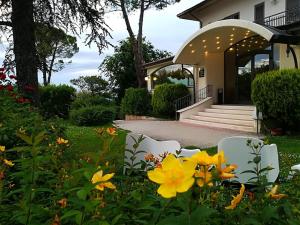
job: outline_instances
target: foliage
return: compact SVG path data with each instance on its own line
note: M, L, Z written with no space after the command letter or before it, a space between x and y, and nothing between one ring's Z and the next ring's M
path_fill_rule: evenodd
M95 76L80 76L80 77L76 79L72 79L70 82L74 85L80 88L81 91L89 93L93 95L100 95L108 97L109 96L108 83L107 81L103 79L99 76L93 75Z
M122 12L122 15L128 32L129 40L131 44L131 47L133 54L135 72L138 85L140 88L145 86L145 82L144 78L145 74L144 63L147 62L144 58L143 51L143 26L145 11L151 9L151 8L156 9L162 9L170 5L180 1L181 0L155 0L151 1L139 0L115 0L113 1L109 0L105 0L105 4L110 7L114 10L118 10ZM138 12L139 16L137 34L134 33L132 24L129 18L128 14Z
M0 29L4 32L7 37L11 37L12 32L14 49L17 49L15 56L16 70L19 81L18 84L19 90L26 94L25 86L30 85L34 87L32 94L34 102L38 103L38 78L36 58L36 47L34 42L35 38L35 22L49 25L51 27L58 27L64 30L64 32L71 31L76 34L87 32L85 42L88 44L95 42L100 51L108 45L106 38L109 33L109 29L104 20L104 9L102 4L100 4L98 0L84 1L80 0L58 1L54 0L38 0L14 1L1 1L0 8L0 15L1 19L0 24Z
M43 116L47 118L57 116L61 118L68 118L69 114L70 106L73 101L75 97L75 91L76 91L73 87L66 85L48 85L48 86L40 88L40 102L41 100L40 110Z
M42 71L43 77L43 82L45 86L49 84L51 80L52 72L57 72L61 70L65 67L65 63L71 63L71 61L67 62L65 60L73 57L73 55L77 53L79 49L77 45L76 37L71 36L66 34L63 30L52 27L45 26L41 24L38 24L36 30L36 45L38 57L39 58L38 69Z
M174 116L175 112L174 101L179 98L183 97L189 94L188 88L184 85L180 84L163 84L155 87L154 93L152 99L152 105L154 114L156 114L160 116L169 117L170 117Z
M86 93L78 93L75 100L73 101L71 105L71 109L77 109L90 106L102 105L103 106L114 106L114 102L111 100L102 96L97 95L93 95Z
M124 98L122 100L121 106L121 110L123 114L134 115L146 115L150 112L151 108L151 100L150 95L146 89L142 88L130 88L126 90Z
M252 190L247 188L239 190L231 186L220 185L220 181L233 175L231 166L226 164L225 160L226 156L221 153L210 155L203 151L197 155L182 159L179 151L177 156L166 154L156 166L148 167L148 171L136 171L130 175L123 175L123 160L125 145L125 132L112 127L100 127L94 128L69 126L66 132L67 136L60 136L57 132L57 128L53 126L54 137L49 136L47 132L18 133L19 138L27 143L27 147L21 147L10 149L0 148L0 223L7 224L106 224L113 225L131 224L136 225L145 224L162 225L225 224L270 224L274 225L291 224L298 224L300 217L299 209L300 205L300 177L296 177L292 180L287 180L279 187L275 185L271 190ZM166 191L171 193L177 185L185 187L177 189L176 196L168 199L161 197ZM141 144L143 137L136 141L136 145ZM10 160L12 164L5 164L4 159ZM165 184L169 189L158 189Z
M279 127L290 129L296 129L300 127L300 70L294 69L288 70L282 70L272 71L261 74L256 77L252 84L252 100L257 107L259 111L263 113L264 120L269 121L273 121L277 122Z
M71 110L70 115L71 122L76 125L83 126L92 126L101 125L105 124L110 123L115 119L115 109L111 107L107 107L99 105L95 105L97 106L89 106L82 108Z
M119 104L125 93L125 90L131 87L138 87L137 77L135 69L134 60L134 55L132 49L132 44L128 38L119 42L119 45L116 46L114 50L114 54L110 56L106 56L104 60L100 66L100 70L101 70L104 76L109 78L109 80L112 92L116 93L117 101ZM154 47L150 42L143 40L143 46L142 44L143 52L143 56L145 63L153 61L170 56L169 52L156 49Z

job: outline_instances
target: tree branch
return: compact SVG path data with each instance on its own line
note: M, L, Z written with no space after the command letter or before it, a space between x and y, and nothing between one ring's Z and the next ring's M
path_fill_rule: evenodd
M12 27L12 22L10 21L0 21L0 26L8 26Z
M134 39L135 37L135 36L131 27L131 26L128 15L125 5L125 0L121 0L120 3L121 1L121 6L122 12L126 25L130 38Z

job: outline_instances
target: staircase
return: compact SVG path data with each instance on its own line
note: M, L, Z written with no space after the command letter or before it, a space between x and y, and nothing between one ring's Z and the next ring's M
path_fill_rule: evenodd
M255 124L255 120L253 119L253 115L255 110L254 106L227 105L226 105L211 105L211 108L205 108L204 111L201 111L193 115L188 118L182 119L180 121L185 123L196 124L210 127L228 129L240 131L251 132L256 132Z

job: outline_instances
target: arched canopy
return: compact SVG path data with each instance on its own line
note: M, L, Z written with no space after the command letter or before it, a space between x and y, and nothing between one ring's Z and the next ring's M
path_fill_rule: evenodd
M299 42L299 38L285 33L274 28L266 27L250 21L235 19L226 19L228 20L223 20L212 23L202 28L191 36L182 46L174 57L173 61L174 63L189 64L199 64L205 55L209 54L222 53L243 40L251 38L253 41L252 45L242 46L251 50L262 48L271 42L284 43L292 42L294 44Z

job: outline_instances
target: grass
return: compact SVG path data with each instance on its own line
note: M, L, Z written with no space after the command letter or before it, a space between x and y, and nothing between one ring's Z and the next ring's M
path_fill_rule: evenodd
M272 136L267 139L269 139L269 143L273 143L277 145L279 152L291 153L295 153L300 154L300 136Z

